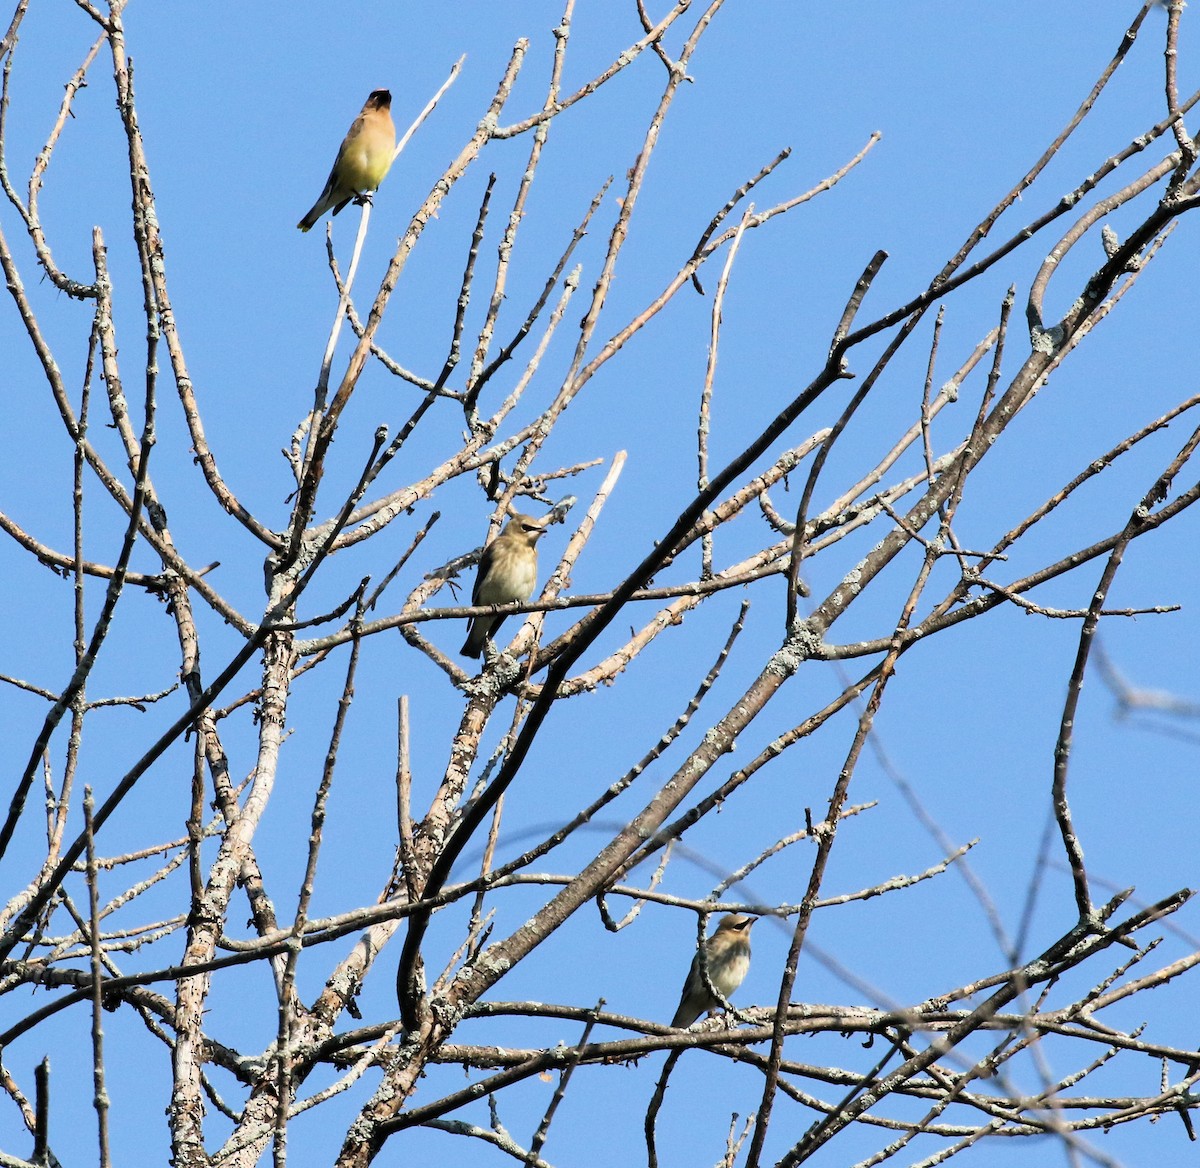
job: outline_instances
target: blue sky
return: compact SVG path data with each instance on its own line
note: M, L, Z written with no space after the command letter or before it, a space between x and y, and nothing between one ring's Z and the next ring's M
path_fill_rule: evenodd
M598 336L605 337L656 295L728 195L785 146L794 154L753 196L760 208L815 186L881 132L881 141L838 187L745 238L728 294L713 411L713 462L731 458L820 367L844 301L873 252L889 252L859 323L914 297L1070 117L1120 43L1131 2L728 4L703 39L655 154ZM231 488L270 526L286 523L290 473L280 453L308 405L336 301L319 229L302 236L294 225L319 192L340 137L371 88L390 87L397 128L405 127L464 53L463 72L378 192L357 290L365 302L411 214L477 123L518 36L530 38L529 58L503 121L539 108L561 2L170 6L133 0L124 18L176 314L210 441ZM906 655L877 725L880 745L955 843L982 837L970 860L1015 929L1048 812L1052 752L1078 627L1008 610L943 635ZM973 479L957 530L967 547L984 547L1124 435L1195 392L1196 222L1186 216L1133 290L1035 399ZM579 593L611 588L667 530L695 487L695 416L718 266L707 268L704 298L686 290L598 376L565 416L541 470L629 451L628 467L571 582ZM1115 715L1111 695L1090 679L1076 728L1070 791L1091 874L1151 900L1195 881L1195 742ZM392 866L395 698L413 701L416 786L428 796L461 713L461 696L392 632L368 643L332 806L315 915L371 901ZM580 807L633 763L676 716L722 643L741 597L726 596L653 645L619 686L574 700L550 720L509 800L503 851ZM663 75L649 56L556 122L519 238L500 334L514 330L601 183L618 176L578 254L582 286L538 376L535 401L547 400L568 365L579 319ZM910 1003L1002 967L971 897L952 874L899 895L818 913L810 939L889 999ZM132 399L144 340L109 62L102 52L56 151L40 201L58 263L87 279L92 226L102 229L118 289L117 326ZM591 1004L655 1019L669 1018L694 944L692 915L647 907L639 924L613 937L583 912L492 995ZM469 234L490 169L499 175L493 223L479 263L490 275L496 235L529 151L525 138L494 144L446 200L405 273L379 338L403 364L432 376L443 360ZM8 299L0 336L0 508L49 545L70 548L70 449ZM1130 549L1112 605L1182 604L1182 612L1105 624L1106 652L1135 685L1195 696L1196 519L1190 514ZM220 560L216 584L246 616L262 613L262 548L220 512L194 467L164 357L159 439L152 466L181 549L195 564ZM765 771L754 793L688 837L693 850L728 871L823 807L854 728L848 716ZM1162 12L1155 11L1093 116L989 237L1004 240L1162 116ZM13 61L5 159L18 190L94 32L73 4L32 6ZM58 690L71 672L71 587L0 541L0 672ZM298 685L280 784L256 844L289 914L332 711L329 686ZM875 758L862 762L850 801L880 803L844 828L826 884L831 895L925 868L941 858ZM1117 528L1188 431L1184 421L1102 476L1004 566L1003 579ZM653 1078L645 1063L635 1072L588 1071L557 1121L545 1154L555 1164L586 1164L601 1130L616 1163L641 1158L641 1116ZM753 1111L759 1081L694 1054L679 1068L659 1138L679 1164L715 1162L731 1110ZM165 1053L140 1030L113 1021L109 1047L119 1160L165 1159ZM837 449L819 503L880 455L919 405L932 328L931 314ZM178 664L172 629L155 599L131 596L88 692L133 694L166 688ZM935 385L993 325L1010 282L1020 311L1037 265L1063 229L1058 224L948 303ZM376 425L400 426L418 399L373 367L338 429L321 518L358 471ZM6 202L0 221L70 385L81 378L89 310L40 283L19 220ZM191 747L180 743L147 780L157 792L113 817L103 847L111 852L184 822ZM123 710L97 719L85 779L102 793L182 707L178 696L142 715ZM590 78L639 34L632 4L579 0L565 87ZM335 561L306 599L305 616L329 609L365 574L383 575L433 509L428 506ZM403 586L483 539L489 505L475 482L463 479L433 501L443 514ZM757 722L716 782L841 687L833 665L806 670ZM54 1147L81 1163L94 1153L86 1056L55 1053L59 1133ZM777 579L755 591L743 651L709 700L723 710L781 637L784 594ZM270 1042L275 1016L246 1017L237 996L264 990L264 969L232 977L213 997L214 1028L250 1051ZM1116 1130L1098 1144L1124 1163L1176 1163L1185 1137L1177 1120ZM454 405L433 415L381 488L414 480L455 441L463 422ZM742 1004L773 1001L788 934L761 926ZM796 848L752 879L746 899L799 900L812 850ZM1188 979L1136 1001L1163 1042L1197 1041L1171 1022L1197 1005ZM839 644L887 631L908 578L897 570L891 593L851 611L829 638ZM36 698L0 691L17 774L45 712ZM874 529L809 565L814 597L823 598L881 535ZM796 994L804 1001L860 1004L863 996L805 953ZM1061 872L1048 875L1031 948L1070 927L1069 885ZM1062 314L1101 254L1099 240L1074 252L1050 288L1048 313ZM38 813L30 813L1 871L7 900L39 853ZM112 559L120 518L91 485L88 529L95 559ZM296 1120L296 1162L330 1162L339 1128ZM1085 606L1100 572L1095 563L1034 597L1047 605ZM506 1102L514 1132L532 1131L552 1088L535 1080ZM440 1132L387 1148L379 1163L469 1153ZM573 1042L574 1029L544 1022L486 1031L511 1044ZM846 382L788 432L789 444L834 420L855 384ZM393 1013L390 954L363 995L368 1020ZM700 897L717 881L706 868L675 860L670 891ZM980 370L941 433L944 447L968 426L982 383ZM498 930L516 925L541 902L535 890L497 902ZM215 672L239 640L208 617L205 664ZM1192 14L1184 13L1180 92L1199 85ZM763 541L747 514L721 538L722 560ZM809 1039L796 1057L850 1063L852 1041ZM87 1028L81 1010L58 1016L50 1030L63 1053ZM51 1040L39 1033L4 1053L26 1075ZM0 1149L27 1151L13 1107L0 1107ZM317 954L301 968L301 992L314 993L336 957ZM345 263L359 217L352 208L333 221L338 258ZM780 1114L770 1147L779 1155L808 1120ZM590 500L604 465L550 491ZM821 1163L847 1164L875 1146L852 1135ZM230 731L244 773L254 732L248 723ZM1027 1149L980 1148L974 1163L1005 1164ZM97 419L93 440L123 469L116 440ZM873 341L851 359L861 378L885 343ZM1146 1059L1132 1072L1139 1090L1153 1091L1156 1066ZM429 635L453 652L462 626L450 622ZM619 644L634 615L611 630L589 662ZM648 785L604 821L623 822L642 804ZM588 854L592 835L567 848L555 871ZM544 565L566 542L559 526L545 540ZM1197 942L1170 936L1163 951L1182 956ZM457 921L430 932L449 953ZM774 502L794 510L801 479ZM1012 368L1029 343L1014 327ZM1193 910L1176 922L1200 934Z

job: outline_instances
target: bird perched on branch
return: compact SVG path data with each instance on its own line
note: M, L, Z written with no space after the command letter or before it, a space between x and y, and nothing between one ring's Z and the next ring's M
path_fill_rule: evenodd
M352 124L340 147L325 187L317 201L297 226L303 232L309 231L330 207L334 216L355 196L376 190L390 168L395 150L395 128L390 114L391 94L386 88L372 91L358 116Z
M721 919L715 931L705 942L707 971L710 982L726 999L738 988L748 972L750 961L750 930L757 918L742 914L728 914ZM687 1028L702 1014L720 1008L722 1003L713 995L705 984L701 970L701 955L697 951L686 979L678 1008L671 1023L672 1027Z
M472 594L472 605L502 604L529 600L537 584L537 557L536 542L545 532L550 516L538 519L512 511L511 517L500 535L483 549ZM506 617L502 614L497 616L483 615L471 618L466 640L460 652L467 657L477 658L481 656L486 640L490 639Z

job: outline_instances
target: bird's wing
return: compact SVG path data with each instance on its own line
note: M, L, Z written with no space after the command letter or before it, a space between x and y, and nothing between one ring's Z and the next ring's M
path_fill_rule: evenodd
M472 593L472 604L477 605L485 602L480 599L481 589L482 584L491 569L496 541L494 540L484 548L480 558Z

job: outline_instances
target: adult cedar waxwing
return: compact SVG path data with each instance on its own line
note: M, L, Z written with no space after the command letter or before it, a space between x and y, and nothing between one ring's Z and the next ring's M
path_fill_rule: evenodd
M359 194L376 190L390 168L395 148L395 130L390 113L391 93L381 88L372 92L343 140L326 184L319 198L297 226L302 232L308 232L323 214L331 208L334 215Z
M472 605L500 604L529 600L537 584L537 539L544 534L550 516L539 519L513 512L502 533L483 549L472 594ZM505 615L471 617L466 640L460 651L465 657L480 658L485 643L499 627Z
M739 987L748 972L750 961L749 931L757 918L742 914L728 914L721 919L715 931L705 942L707 972L712 985L727 998ZM697 951L686 979L678 1008L671 1023L672 1027L687 1028L702 1014L720 1008L721 1003L705 986Z

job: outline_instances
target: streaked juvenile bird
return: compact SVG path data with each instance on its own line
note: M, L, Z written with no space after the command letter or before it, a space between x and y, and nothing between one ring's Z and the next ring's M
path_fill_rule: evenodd
M715 931L705 942L708 975L712 985L727 998L739 987L748 972L750 961L750 929L758 918L742 914L728 914L721 919ZM671 1023L673 1027L688 1028L701 1014L721 1008L721 1003L705 985L701 970L700 955L697 951L686 979L678 1008Z
M297 226L303 232L309 231L330 207L334 216L355 196L377 189L391 166L395 145L395 128L390 114L391 94L386 88L372 91L340 147L325 187L317 201Z
M485 548L481 556L472 595L472 605L500 604L529 600L537 584L537 539L544 534L550 515L540 519L514 512L500 535ZM460 651L465 657L479 658L482 654L485 641L491 638L506 616L502 614L497 616L483 615L471 618L465 643Z

